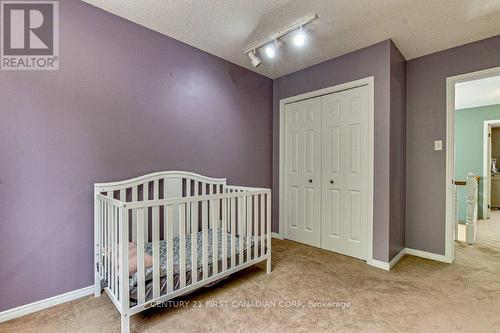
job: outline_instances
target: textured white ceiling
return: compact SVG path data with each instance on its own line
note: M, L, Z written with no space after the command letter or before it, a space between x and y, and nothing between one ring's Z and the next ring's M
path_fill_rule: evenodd
M237 64L246 67L271 78L275 78L390 38L394 41L407 60L470 42L500 34L500 0L299 0L145 0L141 1L107 0L82 0L98 7ZM320 18L308 26L309 39L305 48L297 49L285 42L274 60L263 59L263 64L256 69L252 68L249 59L242 51L271 36L274 31L287 27L303 17L316 12Z
M455 109L459 110L460 109L489 105L500 104L500 76L493 77L470 81L460 83L456 84L455 95Z

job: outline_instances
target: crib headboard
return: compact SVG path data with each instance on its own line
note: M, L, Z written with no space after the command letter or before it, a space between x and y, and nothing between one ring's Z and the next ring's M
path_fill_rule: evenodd
M226 178L213 178L204 176L194 173L183 171L161 171L122 181L94 184L94 190L96 194L99 193L124 202L138 201L170 198L191 196L198 195L224 193L226 185Z

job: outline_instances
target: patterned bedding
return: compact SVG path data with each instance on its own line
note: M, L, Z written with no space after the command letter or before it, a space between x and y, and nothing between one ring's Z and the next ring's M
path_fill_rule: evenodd
M163 277L167 275L167 268L169 264L167 261L167 244L165 240L160 240L160 277ZM180 259L179 246L179 237L174 237L173 242L173 271L174 277L178 275L180 267L179 264ZM185 242L186 272L190 272L192 267L191 252L191 234L185 236ZM203 246L203 234L200 230L197 234L197 269L202 268L203 264L202 250ZM208 261L210 268L212 264L213 244L212 230L208 229ZM217 257L219 261L222 259L222 230L219 228L217 237L218 243L218 253ZM231 236L228 232L226 235L226 248L227 250L226 257L231 257ZM152 280L153 268L150 267L145 269L145 280L147 281ZM129 285L131 289L137 285L137 273L134 273L129 280ZM153 244L148 242L145 246L145 252L152 256L153 254ZM238 256L240 252L239 245L240 247L239 237L235 237L235 243L236 253ZM245 252L247 244L247 237L243 237L243 252ZM254 244L254 237L250 238L252 248Z

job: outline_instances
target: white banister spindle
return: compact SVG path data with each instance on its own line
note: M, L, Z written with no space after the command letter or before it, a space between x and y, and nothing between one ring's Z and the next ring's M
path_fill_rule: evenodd
M251 252L252 220L252 199L251 195L247 195L246 198L247 206L246 204L247 210L246 208L247 213L246 220L247 227L246 234L246 260L247 262L251 260Z
M474 244L475 242L477 224L478 186L478 182L477 178L474 173L468 173L466 183L466 199L467 203L466 226L466 242L469 244Z
M229 206L227 203L228 198L223 198L222 201L222 217L221 226L222 230L221 234L222 240L222 271L228 270L227 269L227 217L227 207Z
M138 301L140 304L145 302L145 264L144 260L145 248L145 237L144 233L145 215L145 209L136 209L136 226L131 226L137 230L137 289L137 293Z
M203 269L203 279L209 278L208 277L208 223L207 219L208 217L208 213L207 209L208 203L205 199L202 202L202 247Z
M174 281L173 276L173 231L174 215L173 206L169 205L171 206L166 206L166 210L165 214L166 218L166 233L167 257L167 293L173 292L173 285Z
M210 224L212 227L211 232L212 230L212 275L216 275L218 272L218 240L219 218L219 214L220 200L210 200Z
M191 211L191 221L190 225L191 233L191 275L192 283L196 283L198 279L198 266L197 241L198 219L198 202L196 201L189 204L188 203L188 207L190 207L189 211Z
M184 288L186 285L186 235L185 228L186 224L185 217L185 206L181 204L179 207L179 263L180 269L179 267L180 288Z
M453 197L452 202L453 215L454 233L454 240L459 240L459 221L457 209L458 205L458 200L457 191L458 191L457 187L454 182L452 185L452 193Z
M155 205L152 209L152 221L153 255L153 298L156 298L160 296L160 236L159 215L159 211L160 207ZM157 187L155 187L155 194L157 191ZM157 183L154 184L157 186Z
M236 229L235 221L236 217L236 210L235 208L236 198L232 197L230 199L231 204L230 211L230 222L231 244L231 259L230 263L231 263L230 267L233 268L236 266L236 239L235 235Z

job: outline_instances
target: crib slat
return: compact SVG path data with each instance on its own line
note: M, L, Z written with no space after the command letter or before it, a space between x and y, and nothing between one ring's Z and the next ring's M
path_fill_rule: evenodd
M236 246L235 227L236 229L235 222L236 213L235 210L235 204L236 198L232 197L234 198L230 198L231 205L230 210L230 215L231 213L230 220L231 244L231 266L229 267L234 268L236 265L236 256L235 258L236 252Z
M266 224L267 230L267 253L268 255L271 251L271 196L269 192L267 195L266 193L267 201L266 209L267 215L266 220L267 226ZM270 268L269 268L268 268L268 272L269 274ZM269 264L269 260L268 262L268 266L269 267L270 267Z
M135 214L137 223L136 227L137 231L137 291L138 303L141 304L145 302L145 270L144 257L145 249L144 251L145 243L144 227L145 221L145 209L137 209Z
M180 204L179 207L179 260L180 270L179 274L180 280L180 288L184 288L186 284L186 255L185 251L186 247L185 228L185 204Z
M227 269L227 217L226 219L227 213L227 198L223 198L222 201L222 222L221 220L222 228L221 236L222 238L222 271L226 271Z
M218 272L218 240L219 218L219 206L220 200L210 200L210 220L212 227L212 275L216 275Z
M105 211L106 217L106 267L106 279L108 282L108 288L110 289L111 284L110 277L109 272L110 274L110 263L111 259L110 242L109 227L110 225L109 220L109 216L110 206L107 202L106 205L106 213Z
M153 216L152 216L153 250L153 298L156 298L160 296L160 235L159 216L159 212L160 206L152 207L152 212ZM157 193L157 187L155 187L155 193ZM157 186L157 182L156 180L155 186Z
M132 238L132 242L136 242L137 238L137 228L134 227L136 224L137 217L136 214L132 214L132 226L131 230ZM133 187L132 188L132 199L131 197L132 202L134 202L138 201L138 188L139 187L135 186Z
M128 258L128 248L129 220L128 209L121 208L119 214L119 233L120 251L119 255L120 261L120 274L119 283L120 293L119 300L121 304L124 309L129 309L129 287L128 283L129 279L129 273L128 269L129 265Z
M249 195L246 197L247 205L247 210L246 208L247 213L246 222L247 226L246 237L246 260L247 262L251 260L251 249L252 229L252 197L253 196Z
M114 236L114 254L113 258L114 268L114 295L118 297L118 258L119 260L118 253L118 224L119 210L118 208L114 208L114 228L113 232Z
M204 200L203 202L202 200L202 239L203 267L203 279L207 279L208 277L208 226L207 215L208 211L207 205L208 207L208 202ZM205 185L202 186L205 187Z
M193 181L194 185L193 192L193 196L198 196L199 184L199 182L197 181Z
M189 209L188 209L186 219L187 221L187 225L186 229L188 234L192 233L191 228L190 209ZM191 195L191 181L190 179L186 179L186 190L185 195L186 197L190 197ZM190 208L190 205L186 207L188 207Z
M167 293L173 292L173 233L173 229L174 217L173 206L166 206L166 214L165 212L166 220L166 235L165 240L166 238L167 252Z
M239 213L238 220L239 252L238 261L240 266L244 261L244 246L243 242L244 238L244 234L246 230L245 226L246 218L246 202L245 197L239 196L238 197L238 207Z
M153 181L153 199L156 200L159 198L159 179L157 179Z
M257 240L258 230L258 196L254 195L253 198L254 211L253 214L253 224L254 228L253 235L252 241L253 239L254 253L254 259L258 259L258 248L257 244L258 244Z
M115 207L110 205L110 267L110 288L112 292L112 294L115 294L115 239L115 235L114 231L115 225Z
M100 206L102 220L101 229L101 239L102 249L101 253L103 254L102 259L102 266L101 275L102 279L106 280L106 263L108 254L107 253L106 240L106 236L105 232L106 228L106 213L105 215L106 207L106 202L101 202L101 208Z
M104 220L103 213L103 208L102 210L103 203L101 200L97 200L98 208L97 206L98 214L98 226L99 232L98 237L99 248L98 259L98 263L99 275L100 279L104 278L103 273L103 255L105 254L104 250L103 237L103 224Z
M149 242L149 208L146 208L145 211L145 220L144 227L145 241L148 242ZM149 182L146 182L143 187L143 201L145 201L149 200Z
M119 199L117 199L123 202L126 202L126 189L121 189L119 193Z
M197 240L198 208L198 202L192 202L187 205L190 212L191 222L190 220L191 240L191 275L192 283L196 283L198 278L197 269L198 269L197 258L198 258L197 251Z
M264 256L265 252L265 211L264 196L262 193L260 196L260 210L261 234L261 239L260 243L261 247L261 256Z

